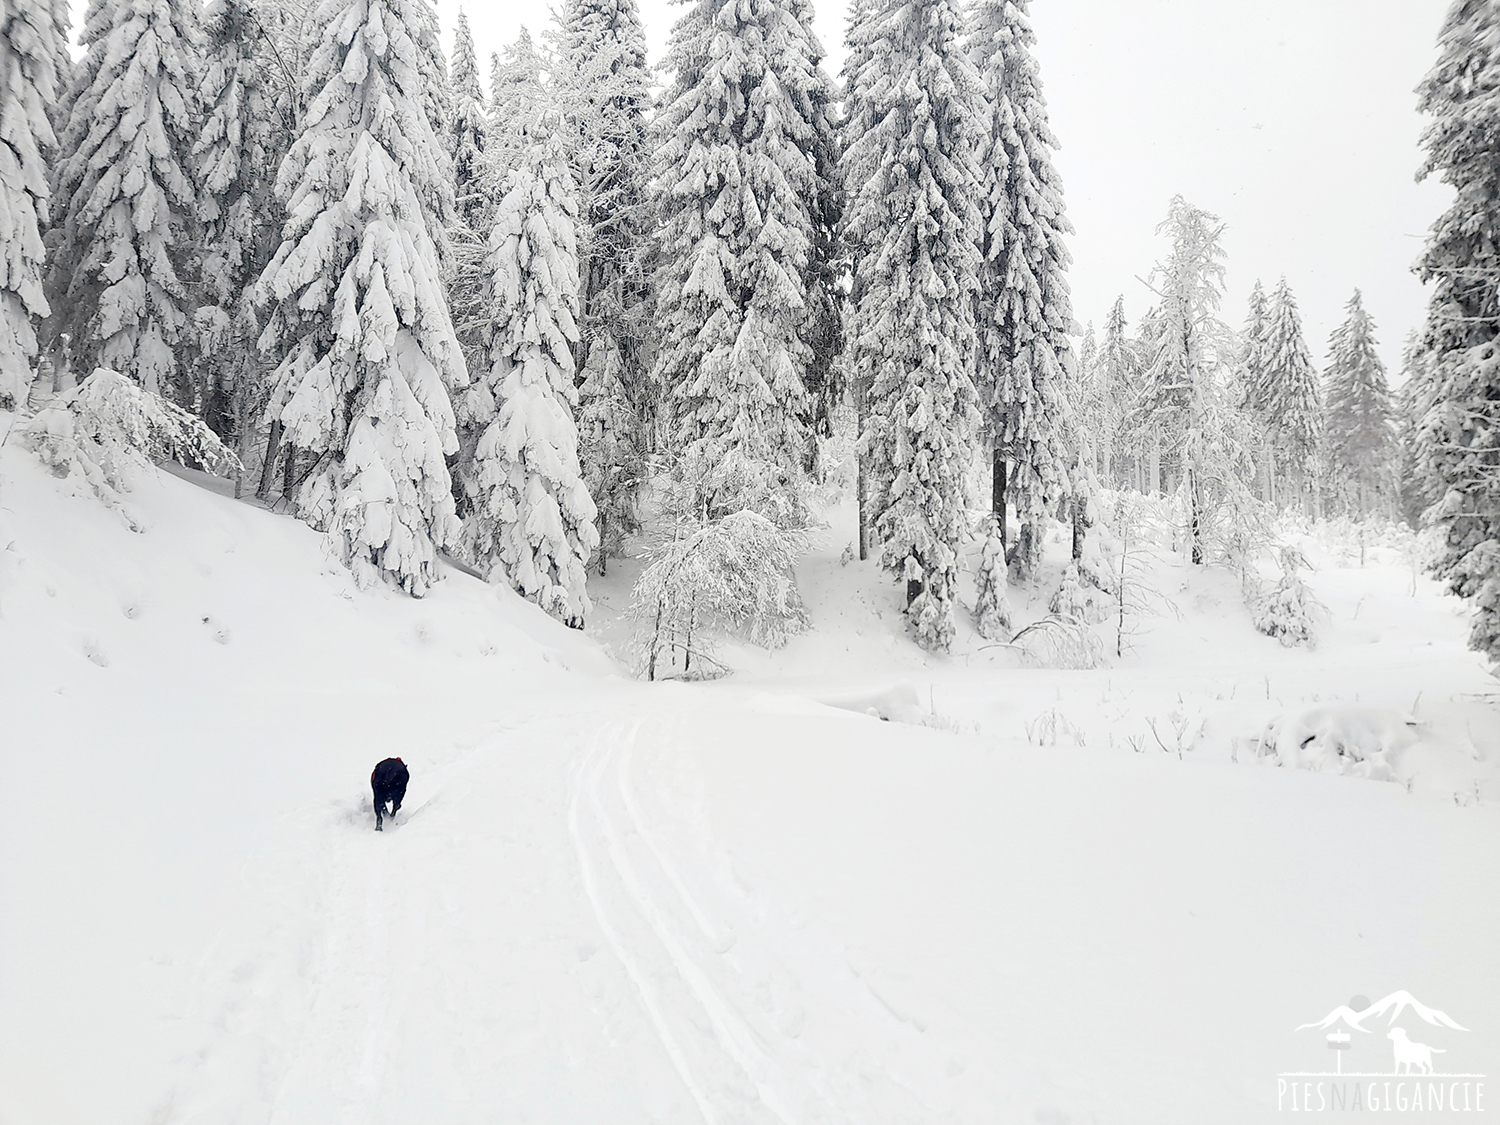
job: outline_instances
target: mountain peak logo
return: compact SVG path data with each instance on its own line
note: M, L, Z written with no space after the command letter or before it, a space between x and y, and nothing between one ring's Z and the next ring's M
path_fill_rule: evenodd
M1291 1071L1278 1075L1278 1108L1304 1112L1328 1109L1384 1109L1467 1112L1482 1111L1485 1075L1439 1068L1452 1050L1462 1054L1462 1042L1451 1035L1469 1030L1441 1009L1425 1005L1407 990L1398 990L1373 1003L1363 994L1335 1007L1320 1020L1296 1026L1300 1042L1310 1045L1313 1037L1305 1034L1310 1028L1325 1032L1324 1047L1334 1052L1335 1069Z
M1365 1022L1370 1019L1377 1019L1390 1011L1387 1027L1409 1009L1427 1023L1460 1031L1468 1031L1442 1011L1426 1006L1405 990L1397 990L1373 1005L1361 995L1354 998L1347 1005L1340 1005L1318 1022L1299 1025L1298 1031L1314 1027L1322 1029L1341 1023L1354 1030L1368 1032Z

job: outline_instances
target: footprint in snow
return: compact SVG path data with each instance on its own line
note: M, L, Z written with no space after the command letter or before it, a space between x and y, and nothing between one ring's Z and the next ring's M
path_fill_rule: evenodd
M231 633L227 626L223 625L210 615L204 615L201 622L210 630L214 641L222 645L227 645L231 639Z

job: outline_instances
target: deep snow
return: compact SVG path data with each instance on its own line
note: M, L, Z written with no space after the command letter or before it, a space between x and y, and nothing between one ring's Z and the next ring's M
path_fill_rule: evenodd
M1309 544L1329 621L1317 651L1286 650L1252 631L1233 579L1157 557L1150 571L1172 606L1143 624L1130 655L1091 672L1024 668L962 627L953 657L926 657L898 634L894 587L869 564L841 563L850 513L835 509L823 546L798 569L814 628L778 653L725 649L738 674L717 684L639 684L616 661L633 563L596 585L593 637L567 631L518 599L454 572L425 600L358 590L307 527L165 474L137 488L141 535L11 445L0 451L0 777L0 1123L633 1122L1260 1122L1275 1118L1278 1073L1324 1068L1321 1031L1293 1031L1351 998L1408 990L1470 1030L1406 1024L1457 1069L1484 1071L1500 1060L1500 837L1495 766L1500 734L1489 678L1463 644L1463 609L1387 552L1363 567ZM1349 704L1378 709L1392 782L1277 766L1255 754L1255 740ZM367 772L389 754L412 766L408 801L393 832L372 832ZM1012 592L1021 617L1036 616L1050 589ZM1383 1034L1350 1053L1388 1070Z

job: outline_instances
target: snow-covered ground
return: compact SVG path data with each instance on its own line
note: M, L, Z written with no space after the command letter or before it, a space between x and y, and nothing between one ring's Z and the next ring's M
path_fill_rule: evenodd
M1500 1062L1500 726L1491 679L1464 645L1464 610L1388 550L1359 563L1309 539L1310 584L1329 610L1319 648L1291 651L1252 631L1234 578L1154 558L1160 605L1137 623L1131 652L1088 672L1027 668L962 627L951 657L925 657L899 634L895 587L870 564L840 561L852 521L843 507L799 573L813 628L779 652L726 648L737 675L714 684L640 684L618 663L633 563L598 584L592 637L565 630L517 598L454 572L425 600L358 590L306 526L167 475L133 494L142 534L10 445L0 454L0 1121L7 1125L409 1122L1182 1122L1262 1122L1277 1117L1278 1074L1327 1069L1323 1030L1297 1030L1359 994L1375 999L1404 988L1469 1030L1407 1022L1414 1039L1447 1049L1441 1069L1486 1072ZM1256 746L1275 718L1288 756L1349 739L1374 761L1349 771L1278 768ZM393 831L372 832L368 769L391 754L411 765L409 798ZM1348 1061L1390 1070L1383 1019ZM1051 588L1015 592L1019 618L1034 619Z

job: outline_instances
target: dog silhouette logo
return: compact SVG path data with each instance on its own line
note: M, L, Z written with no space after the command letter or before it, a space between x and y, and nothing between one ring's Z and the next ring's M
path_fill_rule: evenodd
M1387 1038L1392 1041L1394 1050L1394 1066L1393 1073L1401 1073L1404 1065L1404 1073L1411 1074L1413 1065L1420 1068L1419 1073L1431 1075L1433 1071L1432 1057L1433 1053L1444 1053L1446 1049L1433 1047L1410 1040L1405 1029L1400 1027L1392 1027L1387 1034Z
M1471 1072L1433 1056L1446 1056L1451 1049L1464 1047L1451 1033L1468 1033L1468 1029L1440 1009L1427 1006L1406 990L1398 990L1373 1003L1363 994L1333 1008L1322 1020L1297 1026L1296 1032L1321 1031L1334 1068L1290 1070L1278 1074L1277 1109L1295 1112L1386 1109L1425 1112L1483 1112L1485 1074ZM1392 1044L1393 1062L1385 1063L1382 1039ZM1413 1039L1413 1030L1425 1040L1435 1038L1439 1045ZM1309 1047L1311 1037L1303 1035L1298 1039ZM1462 1049L1454 1058L1463 1060Z

